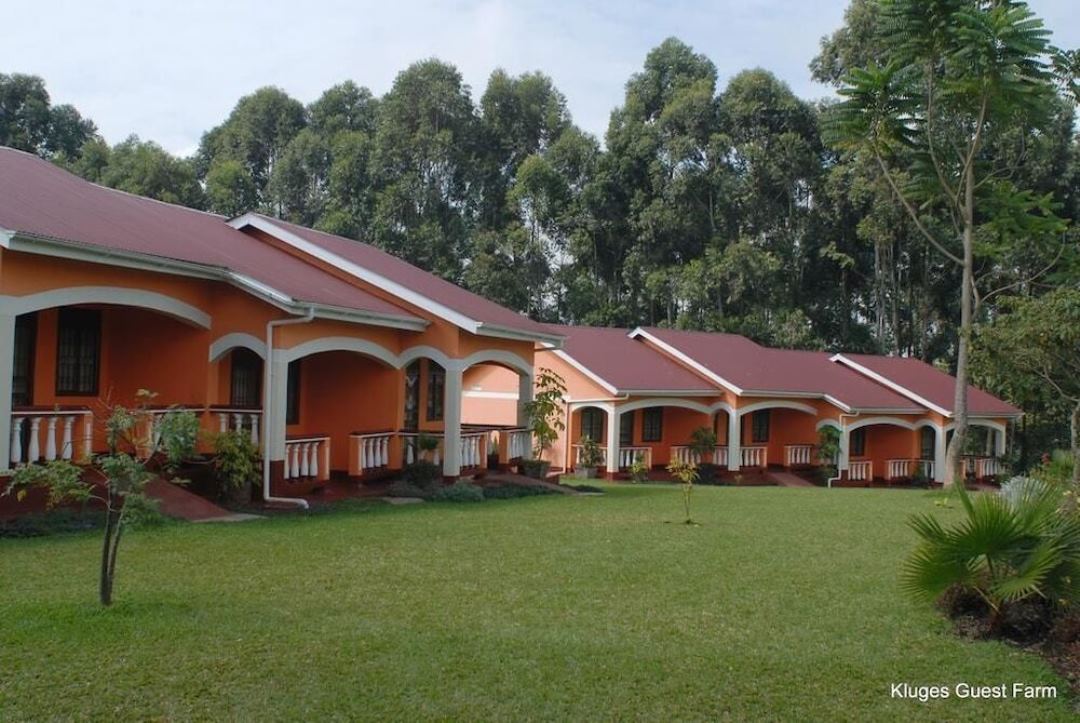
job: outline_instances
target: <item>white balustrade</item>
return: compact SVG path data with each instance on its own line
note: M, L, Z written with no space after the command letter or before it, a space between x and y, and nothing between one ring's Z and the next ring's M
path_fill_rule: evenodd
M532 436L530 431L523 429L514 429L505 431L508 435L508 455L510 459L522 459L531 457L532 453Z
M997 458L989 457L975 459L975 477L979 479L983 479L996 476L1003 472L1003 465Z
M626 469L635 464L639 456L646 467L651 469L652 465L652 451L650 447L642 446L625 446L618 449L618 464L620 469Z
M868 481L872 480L872 461L853 461L849 463L848 479L854 481Z
M671 447L671 457L676 461L686 464L701 464L702 460L699 454L686 445L675 445ZM716 446L706 459L707 463L719 466L726 466L728 450L726 446Z
M762 446L741 447L741 467L756 467L763 468L767 466L767 448Z
M582 467L583 466L584 445L576 444L578 445L573 445L575 467ZM601 460L598 466L602 466L605 464L607 447L601 444L598 448L600 454Z
M10 462L13 467L26 463L47 462L58 459L69 460L84 459L91 454L93 431L93 416L89 410L50 410L46 411L16 411L12 412L10 456ZM80 440L75 441L76 421L81 423ZM76 449L77 443L82 449Z
M477 467L482 465L482 461L486 463L486 456L484 453L484 441L487 433L482 432L478 433L472 433L462 434L460 442L461 446L461 467Z
M390 432L383 433L363 434L351 435L354 459L359 475L363 475L387 468L390 463L390 443L394 434Z
M917 460L907 459L891 459L887 461L887 480L906 479L912 476L911 471Z
M284 467L284 479L291 480L310 478L320 480L329 479L329 457L330 437L311 437L287 440Z
M441 433L401 433L404 452L405 465L413 464L422 457L418 444L418 439L422 436L437 439L437 445L434 449L426 452L429 461L436 465L440 466L443 446L443 439Z
M921 459L917 461L919 470L922 477L927 480L934 480L934 460Z
M813 445L785 445L785 465L788 467L805 466L809 466L813 464Z
M213 413L217 415L219 432L224 433L231 430L237 432L241 432L247 430L250 434L251 442L258 447L261 440L260 431L262 410L242 409L214 409Z

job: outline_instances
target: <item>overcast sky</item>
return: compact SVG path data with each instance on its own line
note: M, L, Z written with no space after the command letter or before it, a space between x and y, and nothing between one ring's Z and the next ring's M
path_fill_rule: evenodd
M804 98L822 97L830 91L811 82L807 66L817 50L819 39L839 26L848 0L633 0L573 2L554 0L449 0L441 2L338 0L183 0L172 2L105 0L38 0L6 3L0 14L0 72L32 73L44 77L55 103L71 103L94 120L111 144L134 132L180 154L193 152L202 132L221 122L241 96L263 85L276 85L307 104L331 85L349 78L380 95L389 89L396 74L415 60L434 56L457 65L478 99L492 70L500 66L514 74L538 69L551 76L567 98L576 123L602 138L611 109L621 103L625 81L641 67L645 54L667 36L677 36L714 60L722 82L742 69L761 66L775 73ZM1077 0L1031 0L1030 4L1054 33L1053 42L1064 47L1080 47Z

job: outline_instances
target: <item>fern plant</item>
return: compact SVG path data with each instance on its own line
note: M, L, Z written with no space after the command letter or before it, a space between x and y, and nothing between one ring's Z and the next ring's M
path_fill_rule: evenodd
M1006 606L1036 596L1062 603L1075 602L1080 594L1080 518L1067 502L1067 494L1062 487L1034 479L1014 478L997 494L985 493L972 496L959 484L955 492L966 518L947 528L934 515L917 515L910 523L922 541L903 566L902 580L904 588L919 597L935 600L955 585L982 598L992 611L991 626L997 625Z

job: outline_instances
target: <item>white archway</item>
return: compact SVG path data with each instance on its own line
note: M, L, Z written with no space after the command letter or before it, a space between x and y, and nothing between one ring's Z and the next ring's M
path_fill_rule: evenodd
M615 413L620 414L626 412L634 411L638 409L654 407L671 407L682 408L700 412L709 416L713 413L710 406L697 402L685 399L673 398L656 398L654 399L645 399L637 400L615 407Z
M209 362L216 362L229 352L236 348L246 348L265 360L266 356L266 347L265 342L248 333L234 332L223 336L214 341L210 346L209 353Z
M425 345L408 348L398 357L395 366L402 368L419 359L426 358L433 360L440 364L445 370L460 369L464 368L461 364L461 360L452 359L441 351L433 347Z
M499 364L510 368L525 376L533 377L533 366L517 354L503 350L494 349L478 351L461 360L464 370L477 364L490 363Z
M23 296L0 296L0 311L6 314L19 315L51 308L84 304L98 304L123 306L147 309L159 312L200 328L209 329L211 325L211 316L197 307L165 294L132 288L101 286L83 286L56 289Z
M857 420L847 426L849 432L859 428L874 425L888 425L901 427L910 430L914 430L920 425L898 418L881 416L879 417L873 417Z
M358 353L375 358L395 368L400 368L401 364L399 358L390 351L379 345L367 340L350 337L322 337L285 349L276 349L275 354L278 362L287 364L305 357L320 353L332 351L346 351Z
M746 414L766 409L790 409L807 413L815 416L819 411L812 406L807 404L788 400L771 400L769 401L764 401L741 407L736 410L739 417L745 416Z

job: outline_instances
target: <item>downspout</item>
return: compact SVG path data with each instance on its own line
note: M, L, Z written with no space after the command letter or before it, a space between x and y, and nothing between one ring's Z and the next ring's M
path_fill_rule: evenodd
M274 353L273 332L276 327L309 323L315 319L315 308L310 306L304 316L268 321L266 329L266 360L264 366L264 424L263 447L263 496L264 502L290 504L305 509L310 507L304 498L271 497L270 453L271 437L269 422L273 407L273 357Z
M856 412L852 414L846 413L841 413L839 416L841 440L846 433L846 427L844 423L844 418L847 417L856 418L860 416L861 412ZM840 469L838 463L837 476L827 479L827 488L831 489L833 482L841 480L842 476L842 470ZM850 467L850 450L848 450L849 456L848 462Z

